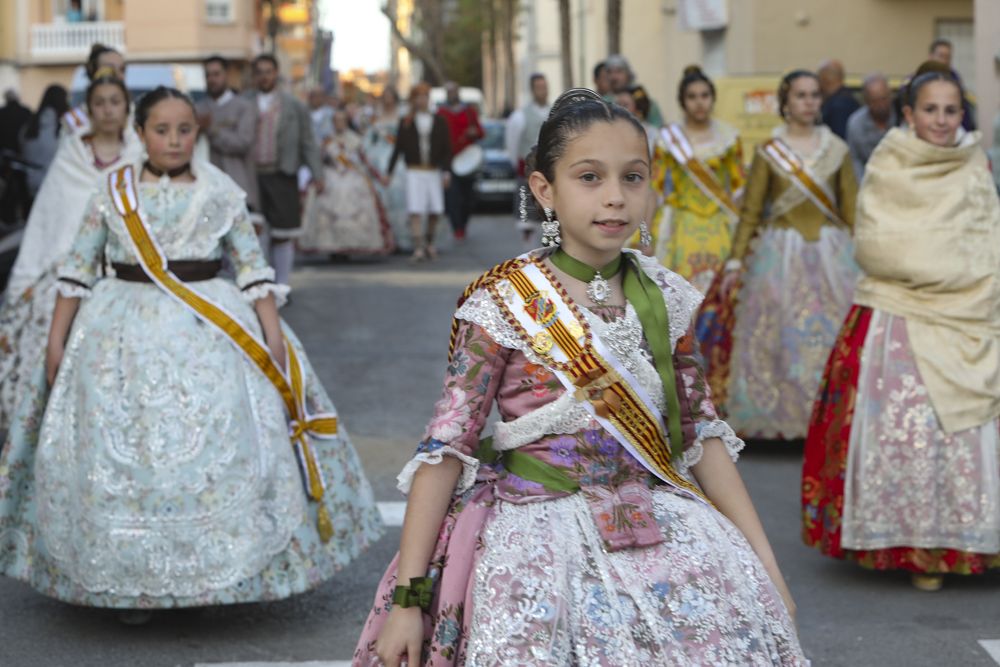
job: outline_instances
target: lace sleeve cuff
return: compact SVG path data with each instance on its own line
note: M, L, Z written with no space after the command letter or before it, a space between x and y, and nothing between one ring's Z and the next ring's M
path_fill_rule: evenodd
M681 474L687 474L691 467L695 466L701 460L704 451L703 444L706 439L719 438L725 446L727 451L734 462L738 460L739 453L745 446L744 441L737 436L733 430L725 421L718 420L699 422L696 426L696 440L685 452L678 468Z
M252 303L271 294L274 295L276 302L279 307L285 304L291 288L287 285L278 284L270 281L258 281L260 282L250 284L242 289L243 298L248 302Z
M91 288L80 282L65 278L59 278L56 283L56 289L59 295L68 298L88 298L91 294Z
M452 447L435 440L431 440L418 446L416 455L407 463L397 477L397 487L404 495L409 493L415 473L421 465L426 464L435 465L440 463L445 456L451 456L459 459L463 466L462 472L454 492L456 494L460 494L471 488L475 481L479 466L479 461L475 458L460 452Z

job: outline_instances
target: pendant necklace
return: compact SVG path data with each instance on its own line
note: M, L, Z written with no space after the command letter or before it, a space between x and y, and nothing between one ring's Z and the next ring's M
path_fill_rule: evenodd
M583 282L587 283L586 293L593 303L602 307L612 295L612 288L607 279L612 278L622 269L623 255L619 254L613 261L600 269L596 269L574 258L560 248L550 256L552 263L561 270L572 277Z

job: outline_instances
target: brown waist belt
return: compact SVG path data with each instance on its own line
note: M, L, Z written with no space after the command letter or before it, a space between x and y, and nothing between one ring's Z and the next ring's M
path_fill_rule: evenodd
M168 261L167 269L183 282L198 282L213 279L219 274L222 268L222 260L206 261L181 261ZM143 282L148 283L153 282L138 264L111 263L118 279L131 282Z

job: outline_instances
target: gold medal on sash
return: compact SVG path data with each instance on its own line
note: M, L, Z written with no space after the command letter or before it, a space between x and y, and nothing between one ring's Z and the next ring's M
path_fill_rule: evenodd
M540 355L547 355L549 351L553 348L554 341L551 335L548 331L541 331L533 336L531 345L533 350Z

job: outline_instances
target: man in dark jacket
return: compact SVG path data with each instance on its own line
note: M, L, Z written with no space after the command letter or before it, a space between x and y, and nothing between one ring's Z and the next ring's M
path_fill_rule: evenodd
M407 164L406 183L406 197L414 252L412 258L414 262L437 258L437 252L434 244L437 222L444 209L444 189L450 185L450 164L452 155L448 125L442 116L431 113L429 109L430 87L422 81L414 86L410 94L410 112L400 120L396 141L383 182L387 187L397 161L402 157ZM426 228L421 230L424 215L428 217Z
M822 63L817 72L823 99L821 110L823 122L840 138L846 140L847 134L847 122L851 115L860 108L860 104L853 95L844 85L845 74L842 62L835 60L829 60Z
M26 216L27 196L27 187L24 171L12 169L11 159L19 155L19 137L23 127L28 123L32 115L31 111L20 103L17 93L12 88L4 92L5 105L0 110L0 181L4 182L0 190L0 221L11 225L18 222L21 217Z

